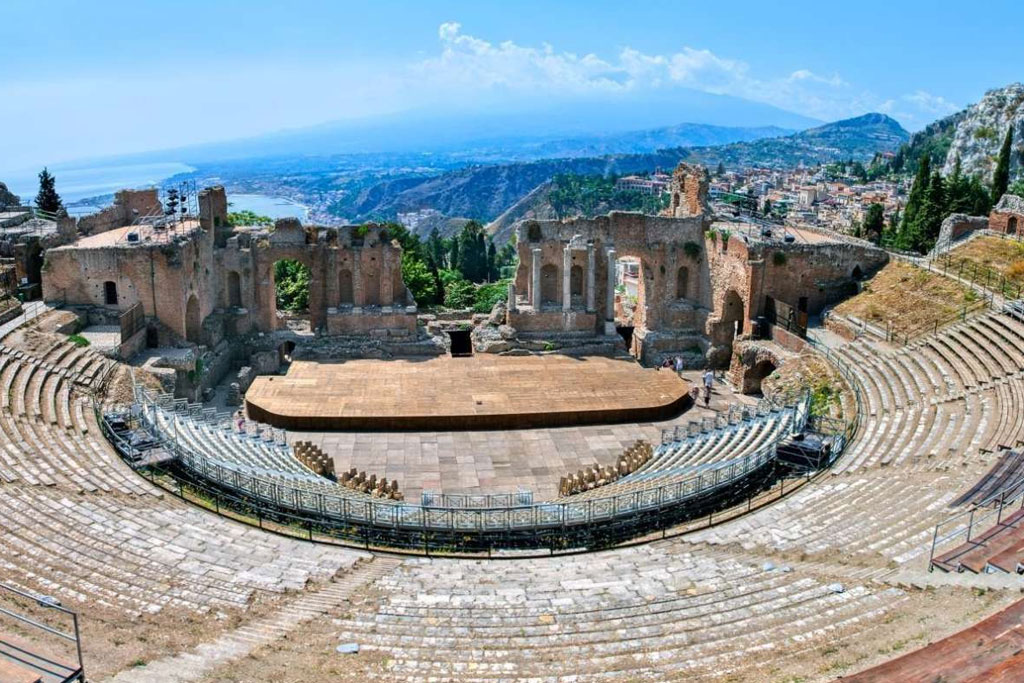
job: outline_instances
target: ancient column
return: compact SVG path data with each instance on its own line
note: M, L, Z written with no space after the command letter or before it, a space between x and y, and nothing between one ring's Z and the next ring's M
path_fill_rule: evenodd
M564 248L563 255L563 277L562 308L565 313L571 310L571 278L572 256L571 244L567 244Z
M532 280L530 296L532 305L535 312L539 312L541 308L541 248L535 246L532 250Z
M586 292L586 311L590 313L595 312L595 280L596 276L595 269L596 261L594 245L591 242L587 244L587 269Z
M616 264L616 252L614 248L607 249L607 296L605 318L605 333L609 335L615 334L615 296L616 274L615 270Z
M516 305L516 290L514 282L510 282L508 285L508 295L507 308L508 312L513 313L517 312Z

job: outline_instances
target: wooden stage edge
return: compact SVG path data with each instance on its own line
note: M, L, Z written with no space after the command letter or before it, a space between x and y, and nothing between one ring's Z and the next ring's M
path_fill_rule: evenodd
M582 362L549 356L476 358L472 359L442 359L413 363L390 360L362 360L323 364L296 361L286 376L259 376L245 395L249 418L291 431L459 431L545 428L605 424L655 422L673 419L693 404L688 383L669 371L659 372L622 359L592 357Z

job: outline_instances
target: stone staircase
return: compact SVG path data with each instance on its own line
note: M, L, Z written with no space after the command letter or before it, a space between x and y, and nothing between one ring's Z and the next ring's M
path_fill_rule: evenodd
M400 560L384 557L373 557L360 562L352 570L318 590L306 593L292 601L271 615L246 624L190 651L151 662L143 666L123 671L109 679L110 683L184 683L192 681L204 681L221 666L243 657L285 636L306 622L319 617L344 604L355 593L392 572L401 564Z

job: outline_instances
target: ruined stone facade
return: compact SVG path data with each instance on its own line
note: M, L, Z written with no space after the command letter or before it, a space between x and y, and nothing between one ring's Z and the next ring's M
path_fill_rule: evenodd
M115 194L114 204L94 214L81 217L78 221L77 230L83 235L93 235L130 225L141 217L162 215L163 211L156 188L138 190L121 190Z
M1011 236L1024 237L1024 198L1009 194L1005 194L993 209L989 217L989 229Z
M628 256L640 261L636 310L633 317L632 353L651 361L660 353L690 350L697 343L715 366L729 364L732 340L739 334L750 334L753 320L779 301L805 317L855 290L856 281L873 273L888 260L885 252L862 241L793 243L761 238L747 226L711 223L706 204L706 171L684 165L674 175L671 217L614 212L604 217L563 221L527 221L517 228L518 267L507 322L521 333L570 333L615 334L616 261Z
M401 247L380 228L371 226L332 228L304 227L295 219L280 219L274 228L232 228L227 222L227 198L222 187L204 189L199 195L200 217L171 226L131 225L107 228L110 221L148 207L148 193L119 193L123 201L92 226L98 232L70 245L47 250L43 281L44 299L64 301L69 306L106 308L112 312L124 312L139 302L147 319L159 323L186 341L213 346L225 336L279 330L286 322L277 312L273 265L281 259L293 259L307 265L311 273L308 316L312 330L324 334L408 335L415 332L415 305L401 277Z

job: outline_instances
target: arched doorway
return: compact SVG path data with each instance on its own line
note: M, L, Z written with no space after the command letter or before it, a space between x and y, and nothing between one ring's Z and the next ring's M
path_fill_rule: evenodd
M296 346L294 342L289 340L284 342L278 347L279 361L282 366L291 363Z
M242 307L240 275L237 271L229 271L227 275L228 306L232 308L238 308Z
M851 274L852 279L860 281L863 277L863 273L859 265L856 265L852 271Z
M748 394L758 394L762 393L762 382L777 369L775 363L767 359L763 359L758 362L744 374L743 387L743 393Z
M584 275L582 266L578 265L572 265L570 271L570 294L574 297L583 297L583 283Z
M1018 230L1018 220L1016 216L1012 216L1008 219L1007 226L1007 235L1016 235Z
M678 268L676 282L676 299L686 299L688 295L689 283L689 270L686 266Z
M726 294L724 299L720 325L723 338L722 341L729 343L742 331L744 322L744 304L742 299L738 293L734 290L729 290Z
M187 340L198 344L201 340L201 323L199 303L197 298L194 294L189 297L186 305L185 314L185 335Z
M344 269L339 272L339 305L354 305L354 292L352 271Z
M541 269L541 304L557 304L561 301L558 274L558 267L552 264L546 264Z

